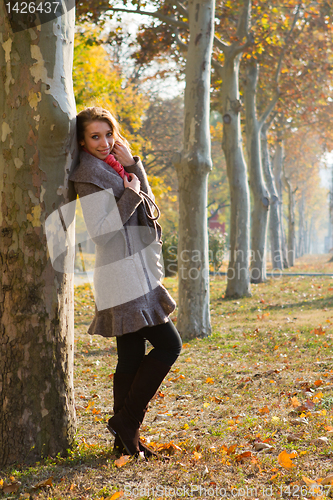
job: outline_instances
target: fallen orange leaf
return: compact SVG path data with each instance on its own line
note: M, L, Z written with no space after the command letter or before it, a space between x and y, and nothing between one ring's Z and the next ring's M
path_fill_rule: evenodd
M206 383L213 384L214 384L214 379L209 377L206 379Z
M235 445L232 445L228 448L227 453L228 455L234 452L237 447L237 444L233 444Z
M235 458L237 462L243 462L244 460L252 457L252 453L251 451L247 451L240 454L238 454Z
M52 486L53 475L51 477L45 480L38 483L31 488L36 489L48 486Z
M160 452L162 451L167 453L168 454L172 454L176 452L177 451L182 451L182 449L171 441L172 442L162 444L152 443L150 443L150 446L153 446L156 450L156 451Z
M89 402L86 408L85 407L86 411L87 411L91 409L95 404L95 401L91 401L93 400L89 401Z
M237 444L235 444L228 447L226 445L222 445L223 452L224 450L227 454L228 455L232 454L235 450L237 448Z
M270 411L267 406L264 407L258 410L259 413L262 414L268 414Z
M320 495L319 497L318 495L319 493L323 493L323 489L322 486L315 481L308 478L304 476L302 476L302 480L304 481L307 486L310 486L309 491L311 494L312 495L311 498L318 498L316 499L324 498Z
M296 466L292 461L291 459L297 457L297 452L293 452L289 454L288 452L284 450L278 456L278 463L283 467L287 469L291 469Z
M304 476L302 476L302 480L308 485L315 484L317 484L315 480L312 480Z
M295 396L291 398L291 402L293 407L295 408L301 406L301 404L299 400L298 400L296 396Z
M210 398L212 399L211 400L219 404L222 403L223 400L218 398L214 396Z
M123 496L124 492L123 491L120 491L115 493L111 496L106 498L108 499L105 500L116 500Z
M323 397L324 395L321 391L317 393L318 394L313 395L312 399L314 403L319 402Z
M193 452L194 458L196 460L200 460L202 458L202 454L196 451Z
M21 483L19 482L12 482L11 484L3 483L3 486L2 491L6 494L12 493L16 493L19 489Z
M114 461L115 465L119 468L123 466L131 460L131 456L129 455L123 455L118 459Z
M185 379L185 376L181 374L177 377L176 376L173 380L172 378L168 380L175 382L182 379Z
M317 388L318 387L323 384L323 380L319 379L315 381L314 384Z

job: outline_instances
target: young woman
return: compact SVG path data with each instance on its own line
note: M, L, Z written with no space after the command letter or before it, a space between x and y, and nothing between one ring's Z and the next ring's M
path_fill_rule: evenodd
M152 216L150 201L153 197L143 165L138 157L132 157L127 141L120 134L118 123L108 110L91 106L77 115L77 134L80 147L80 162L70 177L80 198L85 221L90 237L96 244L96 261L94 275L95 299L95 316L87 332L108 337L116 336L118 361L113 381L114 405L114 416L108 420L108 429L115 437L115 450L133 455L143 451L147 458L154 453L140 441L139 430L149 403L180 353L182 344L179 334L169 318L170 313L175 309L175 303L160 281L161 276L159 258L161 251L161 229ZM153 348L146 356L146 340L152 344Z

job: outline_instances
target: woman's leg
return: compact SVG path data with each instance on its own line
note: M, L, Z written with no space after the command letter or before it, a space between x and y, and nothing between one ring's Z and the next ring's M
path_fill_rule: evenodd
M154 348L149 352L148 356L168 365L171 367L177 359L182 349L182 340L177 330L170 319L167 323L165 323L151 327L146 327L137 332L140 336L148 340Z
M147 338L153 346L153 348L148 355L153 357L159 361L171 367L176 360L180 353L182 345L181 337L171 321L170 322L151 327L145 327L137 332L126 334L117 338L118 361L113 382L114 408L115 415L122 407L126 398L138 369L145 355Z
M135 374L137 371L145 355L146 351L146 340L141 336L137 334L139 332L135 332L122 335L123 336L116 337L117 347L118 361L116 369L116 373L128 373Z
M172 324L164 324L153 327L147 327L135 333L142 338L147 338L151 341L154 348L143 360L134 378L131 388L122 408L116 415L109 420L108 427L115 437L119 436L125 447L127 452L133 455L140 451L139 442L139 428L143 420L147 406L180 353L181 345L181 341L178 333Z
M113 378L113 411L115 415L120 411L129 392L137 371L145 355L146 349L146 340L135 333L128 333L116 338L117 345L118 361L116 369ZM114 444L114 452L121 453L126 450L124 450L121 440L116 437Z

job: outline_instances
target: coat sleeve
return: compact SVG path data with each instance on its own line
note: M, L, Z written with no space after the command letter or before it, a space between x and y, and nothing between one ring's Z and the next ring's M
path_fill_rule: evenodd
M139 157L138 156L134 156L135 164L128 167L124 167L127 172L129 173L133 173L139 178L141 185L141 190L147 194L154 200L155 200L155 198L149 185L148 179L145 170L141 161Z
M142 201L142 197L130 188L125 188L123 195L117 200L113 194L112 189L103 189L91 183L75 182L74 186L77 193L79 195L83 214L89 236L96 245L104 245L122 229L124 225L134 213L136 209Z

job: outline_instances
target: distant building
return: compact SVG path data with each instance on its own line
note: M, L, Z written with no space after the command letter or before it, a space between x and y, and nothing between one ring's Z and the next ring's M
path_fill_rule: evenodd
M219 214L218 213L209 219L208 224L210 229L218 229L223 233L225 233L225 224L224 222L222 223L219 222L218 219Z

